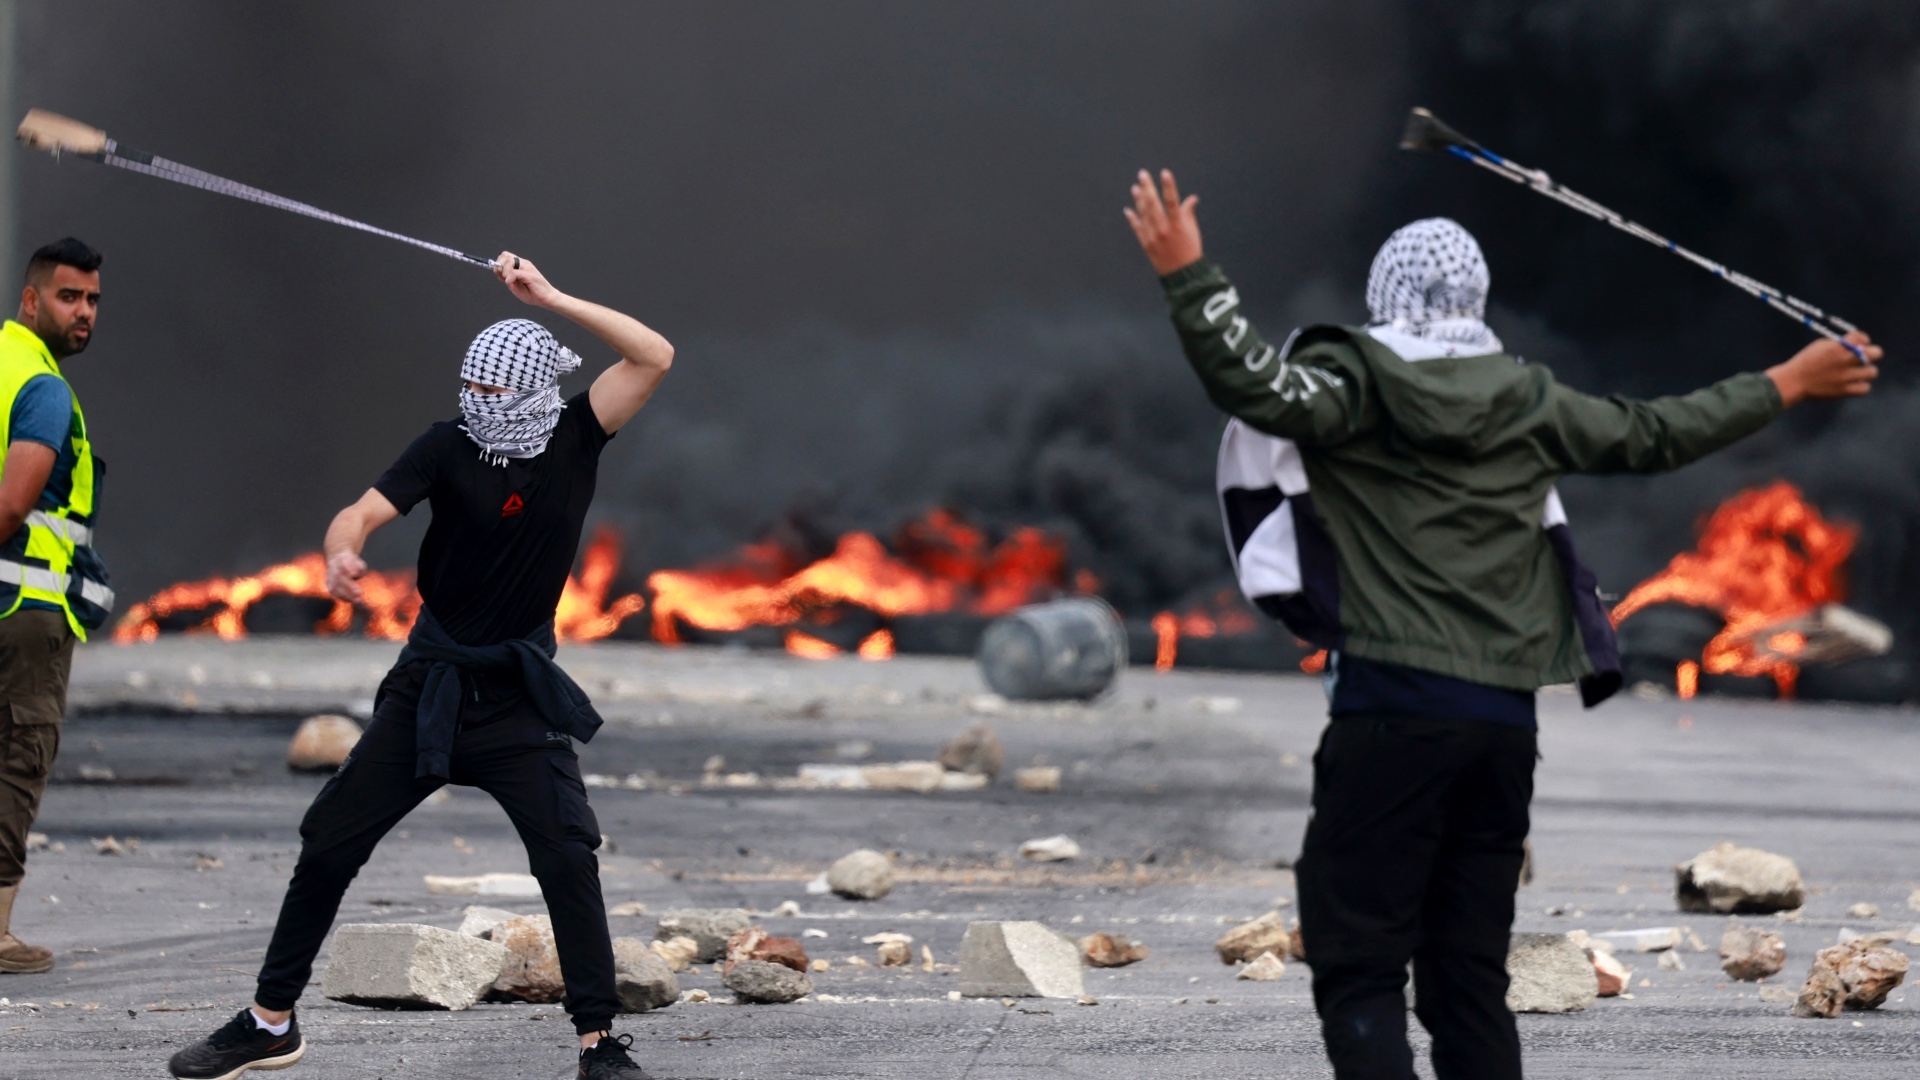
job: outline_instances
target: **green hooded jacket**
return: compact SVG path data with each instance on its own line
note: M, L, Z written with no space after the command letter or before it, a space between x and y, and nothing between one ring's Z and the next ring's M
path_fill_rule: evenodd
M1541 521L1549 489L1563 473L1651 473L1675 469L1760 430L1784 409L1777 388L1763 373L1742 373L1688 395L1647 400L1587 395L1558 384L1548 370L1505 353L1409 362L1359 328L1308 327L1279 350L1267 344L1245 318L1232 285L1219 269L1203 260L1161 279L1184 351L1214 404L1257 430L1296 442L1302 453L1315 509L1337 558L1339 646L1353 655L1517 690L1576 681L1595 672L1580 639L1570 587Z

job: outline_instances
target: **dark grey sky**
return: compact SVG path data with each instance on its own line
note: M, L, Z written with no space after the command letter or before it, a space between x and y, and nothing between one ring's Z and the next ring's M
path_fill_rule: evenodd
M1202 194L1209 247L1270 319L1356 319L1365 264L1385 232L1411 216L1446 212L1474 228L1488 249L1508 338L1594 389L1673 389L1785 356L1801 339L1688 268L1453 162L1399 156L1392 148L1405 107L1423 101L1480 138L1744 268L1893 335L1913 326L1916 33L1892 3L1666 5L1640 0L1435 5L1409 0L1170 3L460 3L259 5L23 2L18 100L90 121L132 145L377 224L483 254L508 246L537 259L562 288L630 310L677 341L681 359L655 406L610 449L601 502L643 564L719 555L794 504L871 525L946 499L1062 527L1088 556L1141 569L1137 595L1173 596L1223 569L1207 510L1212 419L1182 370L1119 208L1132 169L1166 162ZM474 331L524 311L480 271L389 242L114 170L18 152L23 245L73 232L108 253L98 343L70 368L111 471L103 546L129 596L182 577L243 570L317 546L322 527L428 423L453 412L457 360ZM1627 577L1670 548L1736 478L1714 474L1659 509L1649 545L1633 543L1639 500L1585 487L1579 496ZM595 370L607 355L562 328Z

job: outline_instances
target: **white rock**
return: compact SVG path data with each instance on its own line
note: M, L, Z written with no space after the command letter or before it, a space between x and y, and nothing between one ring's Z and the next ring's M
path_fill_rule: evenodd
M1677 948L1683 940L1682 930L1677 927L1655 927L1640 929L1608 932L1590 935L1591 943L1605 943L1609 951L1656 952Z
M1670 950L1659 953L1657 965L1661 971L1677 972L1686 970L1684 961L1680 953Z
M826 895L832 891L828 879L828 874L824 871L806 883L804 890L809 895Z
M464 895L527 899L542 897L538 881L530 874L498 872L469 877L425 875L424 880L428 893L435 895Z
M27 835L26 847L29 852L39 851L48 849L50 845L50 837L44 833L29 831Z
M1513 934L1506 964L1511 981L1505 1001L1511 1011L1518 1012L1562 1013L1584 1010L1597 998L1598 977L1587 954L1567 940L1563 934Z
M1285 964L1271 952L1266 952L1242 967L1236 975L1236 979L1254 981L1273 981L1283 977L1285 970Z
M614 917L637 917L646 915L648 911L647 906L641 901L628 901L616 905L609 909L607 915Z
M1020 855L1031 861L1042 862L1068 861L1080 857L1081 849L1075 841L1063 834L1050 837L1029 840L1021 844L1018 850Z
M1877 905L1871 903L1861 902L1850 906L1846 913L1849 918L1868 919L1877 918L1879 914L1879 909Z
M1589 955L1596 977L1598 997L1616 996L1625 991L1633 972L1609 952L1593 951Z
M867 788L877 790L927 793L940 790L946 771L937 761L914 761L861 766L859 770Z
M1907 905L1910 910L1920 911L1920 887L1911 892L1907 900Z
M697 945L696 962L715 963L725 957L727 939L734 934L747 929L752 925L752 915L743 909L683 909L663 913L660 917L655 936L657 940L668 941L676 937L692 938Z
M656 940L650 943L650 949L667 965L670 972L678 973L686 970L693 962L699 951L698 943L691 937L680 936L664 940Z
M1788 857L1723 841L1689 861L1676 865L1676 899L1681 910L1720 913L1768 913L1800 908L1806 892L1796 864Z
M435 927L413 924L345 924L335 932L321 986L324 997L353 1004L458 1010L470 1007L494 984L510 954L502 945Z
M1015 781L1018 790L1031 793L1049 793L1059 790L1062 777L1062 769L1057 766L1033 766L1016 770Z
M1076 998L1085 993L1079 945L1038 922L976 922L969 925L960 947L960 993L972 997L1029 997Z
M831 789L862 790L869 787L859 765L844 764L802 764L798 772L798 778L805 785Z
M364 732L359 724L347 717L335 715L317 715L302 721L290 743L287 756L288 768L298 771L315 771L336 769L344 762Z
M891 862L881 853L868 849L859 849L837 860L827 872L827 882L830 890L841 896L853 899L869 900L882 898L892 891L894 882Z
M519 913L497 908L474 905L467 907L464 911L462 921L456 932L472 937L489 938L492 930L504 923L519 916Z
M770 914L775 917L799 917L802 913L802 909L796 901L786 900L777 905Z
M975 791L987 789L991 777L984 774L976 774L960 772L948 772L943 775L940 782L939 790L951 792L956 791Z
M876 945L890 943L896 943L910 945L915 939L910 935L894 932L881 932L866 936L861 941L865 944Z

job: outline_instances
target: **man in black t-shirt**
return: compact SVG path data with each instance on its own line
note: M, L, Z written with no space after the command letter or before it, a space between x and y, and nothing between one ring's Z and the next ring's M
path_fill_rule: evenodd
M563 402L556 380L581 362L538 324L517 318L493 325L474 340L462 365L461 419L436 423L414 442L362 498L338 514L326 534L329 591L340 600L359 602L367 536L425 500L433 512L417 565L422 609L406 648L380 687L371 724L346 761L317 797L301 824L302 850L259 976L254 1005L169 1063L178 1080L207 1080L291 1065L306 1052L292 1012L347 887L382 836L422 800L448 782L479 787L499 801L520 834L549 910L566 988L565 1004L580 1034L580 1080L645 1080L629 1055L631 1036L611 1037L610 1026L621 1006L598 872L599 826L588 803L572 740L589 738L601 722L583 693L554 663L553 615L573 565L603 446L645 404L671 365L672 345L634 318L559 292L530 264L505 251L494 272L521 301L564 315L599 337L622 357L583 393Z

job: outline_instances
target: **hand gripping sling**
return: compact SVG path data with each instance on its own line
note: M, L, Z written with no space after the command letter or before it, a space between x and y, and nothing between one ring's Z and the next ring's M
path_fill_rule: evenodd
M230 180L120 144L102 131L54 113L35 109L29 111L17 129L16 138L26 145L48 151L57 158L63 153L307 216L398 241L477 266L492 268L493 262L457 250L356 221L316 207Z
M1553 180L1545 171L1528 168L1489 150L1446 125L1425 108L1412 109L1399 144L1401 149L1414 151L1443 150L1686 259L1758 299L1817 334L1842 343L1866 364L1863 350L1842 338L1857 329L1853 324L1681 246Z

